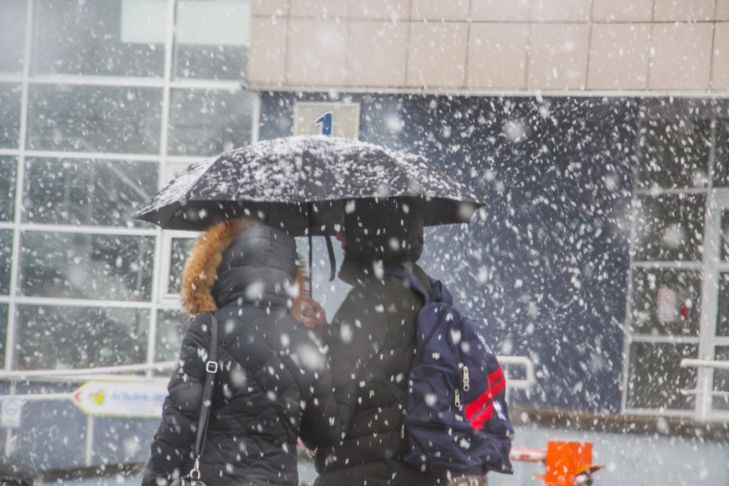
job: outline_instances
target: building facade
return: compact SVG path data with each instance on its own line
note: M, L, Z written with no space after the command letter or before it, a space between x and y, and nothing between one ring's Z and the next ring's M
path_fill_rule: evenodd
M528 356L537 366L537 383L531 390L511 395L516 407L631 416L726 419L728 372L679 367L681 357L729 359L729 243L729 54L729 1L725 0L513 0L366 0L10 0L0 3L0 341L5 370L80 368L175 360L184 321L178 302L180 268L194 234L162 231L130 218L138 207L191 162L255 140L316 131L320 115L333 112L334 133L423 154L474 189L488 203L469 226L429 230L424 267L454 288L464 309L483 321L503 354ZM0 446L8 460L47 470L144 461L155 421L86 417L70 402L25 402L19 427L5 427ZM72 391L75 383L0 384L4 394ZM331 309L342 291L322 281L317 288Z
M320 101L323 110L353 102L361 111L359 133L361 139L423 153L478 190L488 203L482 219L463 237L445 232L443 249L433 250L433 264L468 290L469 305L495 325L506 354L526 354L542 367L536 390L516 403L655 416L724 417L727 407L724 372L679 367L682 358L724 359L727 355L723 326L724 250L726 177L729 137L729 70L729 3L724 0L691 1L521 0L512 2L412 0L359 2L282 0L253 2L247 86L261 93L260 137L291 135L296 105Z

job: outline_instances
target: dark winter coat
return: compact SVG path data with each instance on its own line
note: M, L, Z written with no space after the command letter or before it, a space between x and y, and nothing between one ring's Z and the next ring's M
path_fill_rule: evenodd
M267 226L257 225L238 234L229 246L213 232L199 244L228 247L220 253L216 249L201 251L203 262L188 262L185 269L205 276L207 260L217 263L212 272L217 278L205 280L215 285L193 285L195 291L186 295L186 309L202 310L212 296L219 328L218 351L219 370L214 390L210 423L201 463L202 479L210 485L227 484L298 484L296 450L298 435L309 448L327 446L340 436L347 408L343 405L339 416L328 367L316 336L290 317L291 292L296 272L294 242L292 238ZM192 453L204 379L204 356L209 344L210 313L200 313L193 320L183 340L179 368L170 380L161 423L154 440L143 484L152 485L159 478L168 479L174 474L186 474L192 466ZM211 287L209 295L200 295L197 290Z
M317 455L317 466L320 473L316 485L386 485L415 484L422 486L435 483L435 479L405 465L399 460L405 449L402 421L402 408L393 395L378 383L372 371L378 368L404 391L414 350L417 314L423 305L421 298L400 279L382 275L384 265L399 265L407 267L429 288L430 280L423 270L414 263L422 251L422 220L412 213L405 217L401 214L391 214L381 218L375 216L384 208L374 208L370 211L357 211L345 223L346 249L340 279L353 286L333 320L327 337L335 387L343 391L352 381L357 384L354 414L346 437L336 445L320 449ZM397 213L392 207L384 210Z

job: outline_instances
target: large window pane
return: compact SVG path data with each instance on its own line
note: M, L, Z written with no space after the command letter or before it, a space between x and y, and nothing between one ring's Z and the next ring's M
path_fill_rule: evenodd
M17 148L19 144L20 101L21 97L21 85L10 83L0 83L0 148Z
M146 357L147 335L149 324L149 311L129 308L102 308L59 306L41 306L19 305L17 310L16 365L19 369L37 369L80 368L143 363Z
M77 0L36 0L34 7L35 17L32 63L34 73L48 73L139 76L163 76L166 8L166 0L97 0L81 2Z
M713 370L713 390L719 392L724 392L729 393L729 370ZM715 396L712 400L712 407L716 410L729 410L729 395L725 395L723 396ZM715 354L714 359L721 361L729 361L729 347L723 346L717 346L715 349Z
M681 194L652 197L642 197L637 200L636 217L636 241L634 247L635 254L634 259L640 261L646 260L659 261L701 261L703 253L704 213L705 196L701 194Z
M174 76L178 78L236 79L243 79L249 42L250 0L178 0L176 41L174 61Z
M157 326L157 338L155 360L159 362L176 360L179 356L183 336L189 323L189 319L183 311L166 309L158 311Z
M181 155L211 155L250 143L252 130L252 112L256 95L239 91L205 90L179 90L172 90L170 113L169 142L169 153Z
M5 295L9 294L10 287L11 265L12 256L13 230L0 230L0 294Z
M721 119L716 121L715 159L714 180L713 182L715 186L729 186L729 119Z
M698 346L693 344L664 344L632 343L630 347L630 362L628 390L628 407L656 409L660 408L688 410L693 408L695 397L691 395L683 395L680 390L687 389L694 389L696 385L696 369L679 367L682 358L697 358Z
M31 159L26 164L23 215L23 220L40 223L99 225L138 226L145 224L133 219L133 215L142 204L151 199L157 188L158 164L153 162L98 161L73 159Z
M57 233L27 231L21 235L20 288L23 295L32 296L144 301L150 299L154 250L154 237Z
M633 306L631 320L632 331L636 333L647 334L698 336L701 311L701 272L669 269L655 269L633 268Z
M5 0L0 2L0 47L0 72L11 73L17 73L22 72L24 52L24 42L26 22L26 0Z
M711 145L711 129L709 120L692 120L687 117L678 117L674 120L647 120L641 153L641 157L637 170L637 185L644 188L656 186L665 188L688 187L704 187L708 181L708 167Z
M15 464L25 464L29 457L33 464L42 465L43 471L78 469L85 467L86 431L87 418L71 400L32 400L23 404L20 428L14 430L11 462ZM16 387L16 394L71 393L78 387L78 383L47 383L19 382ZM5 486L10 486L7 481ZM59 479L56 483L63 481Z
M174 238L171 240L170 257L170 262L168 280L168 294L175 294L180 293L181 289L181 282L183 266L194 245L195 239L191 238Z
M729 210L723 209L721 211L721 219L720 221L722 234L721 235L721 259L725 261L729 259Z
M0 157L0 221L12 221L14 217L15 191L17 163L17 159L13 157Z
M6 304L0 304L0 359L0 363L4 363L5 355L5 347L7 331L9 306Z
M729 336L729 273L723 272L719 274L718 283L719 290L717 295L718 303L716 322L716 335L721 336Z
M29 134L29 146L33 149L67 150L93 152L156 153L159 146L161 89L124 87L32 85L30 93Z

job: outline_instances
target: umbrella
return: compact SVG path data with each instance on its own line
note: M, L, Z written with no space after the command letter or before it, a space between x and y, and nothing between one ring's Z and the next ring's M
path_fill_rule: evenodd
M201 231L222 219L245 215L258 218L295 236L335 234L335 224L342 222L345 202L350 199L411 197L420 205L426 226L468 222L474 210L483 205L469 189L420 156L359 141L319 136L299 136L262 141L240 148L194 164L182 175L169 184L138 212L138 218L168 229Z
M185 173L170 183L138 212L137 217L166 229L201 230L223 219L244 216L253 217L296 236L332 235L343 220L346 201L355 199L410 197L420 206L426 226L468 222L473 212L483 204L465 185L455 180L423 157L360 141L320 136L298 136L263 141L230 151L192 165ZM327 238L327 246L332 260L331 241Z

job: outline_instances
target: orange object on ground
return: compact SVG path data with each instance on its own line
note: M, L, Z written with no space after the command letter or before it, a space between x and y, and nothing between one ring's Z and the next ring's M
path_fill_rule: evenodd
M602 468L602 466L592 464L592 443L586 443L555 441L549 441L547 445L545 461L546 470L542 478L547 486L562 486L587 485L592 484L592 473Z

